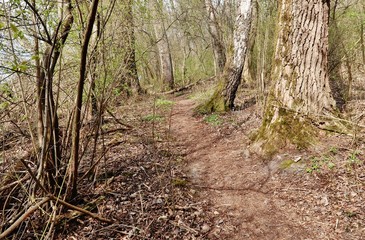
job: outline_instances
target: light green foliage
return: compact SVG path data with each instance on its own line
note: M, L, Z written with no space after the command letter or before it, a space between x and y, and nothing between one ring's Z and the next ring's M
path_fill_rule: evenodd
M174 104L174 102L166 99L164 99L159 98L155 100L155 104L157 108L166 109L170 109Z
M24 39L24 34L15 24L11 23L10 24L10 29L11 29L13 33L13 37L14 39L21 38L19 39Z
M8 98L12 98L12 91L8 83L3 83L5 84L0 84L0 94L1 94L6 97ZM8 101L6 101L2 100L0 103L0 111L6 110L10 104Z
M330 156L324 156L320 157L314 157L310 159L310 161L309 165L306 169L306 171L307 173L320 172L320 171L325 169L326 168L330 170L334 168L337 165L333 162L333 158Z
M218 114L210 114L212 115L207 115L204 119L205 122L214 126L218 126L218 125L222 124L222 123L221 119L220 119Z
M353 150L348 156L347 158L348 164L354 166L354 165L358 165L362 163L362 160L359 159L359 156L361 152L357 150Z

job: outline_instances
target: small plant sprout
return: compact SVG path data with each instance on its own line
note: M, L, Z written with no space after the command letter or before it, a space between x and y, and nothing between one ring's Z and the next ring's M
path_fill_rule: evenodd
M329 150L329 152L333 154L334 155L336 155L338 153L338 149L336 147L332 146Z
M206 116L204 119L205 122L215 126L217 126L221 124L222 124L222 122L217 114L213 114Z

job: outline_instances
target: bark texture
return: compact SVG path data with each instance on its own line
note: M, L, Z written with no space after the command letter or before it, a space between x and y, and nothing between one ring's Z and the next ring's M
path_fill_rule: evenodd
M135 51L135 37L133 13L133 0L127 0L122 6L123 9L121 19L122 17L122 39L124 51L122 73L121 81L122 85L126 84L130 88L131 88L133 92L138 93L143 93L139 82L136 62Z
M240 85L248 46L250 29L252 20L252 0L241 0L239 3L238 14L236 20L234 32L234 52L233 61L231 67L227 70L229 71L224 92L223 92L225 104L229 109L233 109L234 105L234 101L239 84Z
M238 10L233 34L234 36L233 41L234 53L230 65L228 66L220 77L220 81L216 87L215 91L211 98L205 103L197 107L196 111L202 113L221 112L230 110L234 108L234 102L237 90L241 82L242 75L248 46L250 29L252 20L252 0L241 0L238 4Z
M285 107L305 114L314 113L319 113L326 109L332 109L335 105L329 85L328 68L328 31L329 9L329 1L319 0L304 1L300 0L283 0L281 5L279 27L280 27L276 51L276 65L274 71L274 79L276 83L274 94L279 103Z
M91 39L92 31L96 17L99 0L93 0L91 7L91 12L90 12L84 37L82 45L80 65L80 73L77 90L76 102L74 119L72 133L72 140L71 159L70 176L70 180L71 186L67 187L72 188L71 197L72 198L76 197L77 193L77 181L79 162L79 155L80 135L80 131L82 122L81 118L82 98L86 76L87 58L88 49L90 40Z
M319 0L304 1L300 0L283 0L280 7L279 24L279 32L275 56L275 66L273 74L273 79L275 82L273 92L268 101L268 106L265 110L265 114L263 122L256 139L260 152L270 156L289 143L294 145L299 148L305 148L311 145L314 140L318 130L313 128L312 122L307 119L307 115L320 114L326 111L331 111L335 106L335 102L332 96L329 84L328 67L328 33L329 1Z
M38 170L37 177L41 179L42 183L49 188L48 190L52 192L60 186L60 163L62 155L61 150L61 146L60 133L57 110L57 106L53 90L53 85L54 75L57 63L61 54L62 48L66 41L74 21L72 10L71 1L68 0L58 7L63 9L58 11L61 15L59 24L62 28L54 30L54 36L51 37L47 30L47 46L42 57L42 61L37 62L37 89L38 127L38 139L41 151ZM37 13L34 0L32 5L27 0L27 3L34 13ZM39 47L36 42L35 51L39 53Z

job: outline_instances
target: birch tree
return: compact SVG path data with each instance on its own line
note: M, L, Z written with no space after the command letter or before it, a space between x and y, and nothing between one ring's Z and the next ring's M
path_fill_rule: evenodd
M157 42L157 49L159 58L160 70L160 75L161 79L165 86L166 86L170 89L174 89L174 75L169 39L167 34L167 30L165 26L165 22L164 15L163 11L164 5L163 1L159 0L151 0L152 10L154 14L157 18L153 25L156 36Z
M218 84L215 92L209 101L201 106L197 107L199 112L206 113L217 111L224 111L229 110L234 108L234 102L239 85L240 85L248 46L249 36L252 19L252 0L241 0L238 4L238 11L235 23L233 42L234 53L231 62L225 71L222 78Z

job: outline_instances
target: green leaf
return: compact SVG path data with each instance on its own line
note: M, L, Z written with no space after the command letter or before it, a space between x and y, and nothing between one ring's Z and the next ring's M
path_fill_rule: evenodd
M10 27L13 32L16 33L19 31L17 27L12 23L10 23Z

